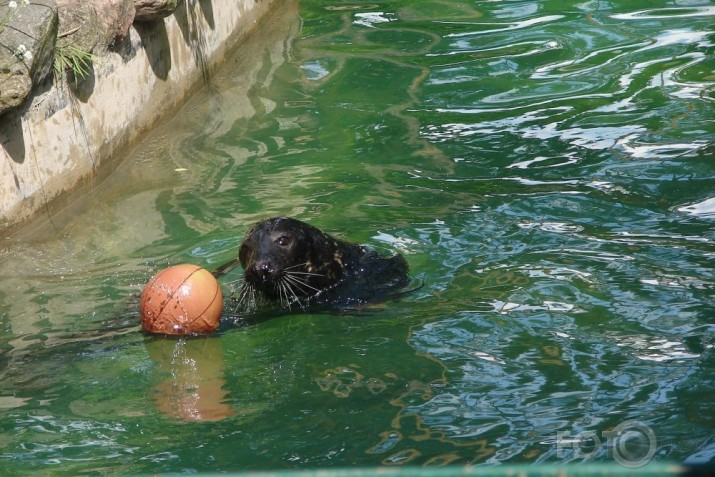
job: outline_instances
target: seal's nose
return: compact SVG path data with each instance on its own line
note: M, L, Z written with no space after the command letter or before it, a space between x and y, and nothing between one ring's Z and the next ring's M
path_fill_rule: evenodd
M265 282L271 280L274 273L274 268L270 261L266 260L259 260L251 267L251 271L255 277Z

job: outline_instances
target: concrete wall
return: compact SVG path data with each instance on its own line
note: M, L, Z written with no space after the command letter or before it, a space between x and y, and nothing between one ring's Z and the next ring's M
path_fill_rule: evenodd
M75 86L45 87L46 91L40 91L23 108L0 117L0 234L5 235L39 213L49 215L85 187L108 175L121 161L126 151L138 142L153 125L177 111L190 94L204 83L229 49L259 24L258 20L272 8L280 8L281 0L184 0L173 15L159 22L134 25L121 51L104 54L95 62L94 75Z

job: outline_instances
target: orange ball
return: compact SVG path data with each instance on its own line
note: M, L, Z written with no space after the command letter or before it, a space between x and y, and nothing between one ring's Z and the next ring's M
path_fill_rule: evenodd
M220 285L212 274L199 266L188 264L182 264L167 268L157 273L145 287L141 295L140 308L143 329L151 333L177 335L208 333L213 331L218 327L223 306L223 298Z

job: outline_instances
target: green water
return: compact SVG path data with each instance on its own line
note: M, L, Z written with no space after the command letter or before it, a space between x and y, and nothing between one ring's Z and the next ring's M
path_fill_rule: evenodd
M122 474L389 465L615 462L713 462L715 458L715 148L715 8L707 1L403 1L360 3L308 0L280 3L274 16L170 122L156 129L90 197L35 227L34 233L3 241L0 258L0 474ZM140 334L135 298L150 275L165 265L188 262L211 268L233 257L244 233L257 220L279 214L295 216L344 238L404 253L423 288L398 300L345 314L288 314L245 327L227 319L216 337L185 341L157 340ZM608 431L631 429L633 449L608 445ZM226 291L241 274L238 270L223 282Z

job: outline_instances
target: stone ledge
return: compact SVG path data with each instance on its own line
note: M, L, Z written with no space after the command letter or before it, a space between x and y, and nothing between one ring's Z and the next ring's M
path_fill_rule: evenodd
M226 53L266 15L275 0L183 0L172 15L158 21L134 23L120 47L97 56L90 76L73 87L66 82L53 87L49 79L35 87L34 97L18 108L0 117L0 229L4 235L40 212L60 207L75 189L109 174L122 160L122 152L134 145L161 119L177 111L189 95L204 83L216 67L221 64Z

